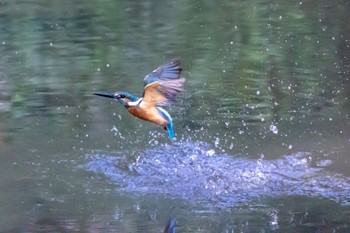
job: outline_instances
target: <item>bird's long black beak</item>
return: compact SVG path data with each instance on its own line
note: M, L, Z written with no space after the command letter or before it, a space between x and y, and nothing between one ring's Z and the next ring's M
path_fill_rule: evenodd
M92 94L99 96L110 98L115 98L115 93L111 92L95 92Z

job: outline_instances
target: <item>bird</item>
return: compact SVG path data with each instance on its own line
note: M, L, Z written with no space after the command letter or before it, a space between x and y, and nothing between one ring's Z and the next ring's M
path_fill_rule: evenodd
M175 102L178 94L184 90L185 78L181 76L182 69L181 64L181 58L174 58L155 69L144 78L144 87L142 97L137 97L128 92L105 92L103 91L93 92L94 95L115 99L116 100L127 109L130 114L143 120L151 122L161 126L166 130L170 139L173 140L175 136L173 129L173 120L169 113L162 107L171 105Z

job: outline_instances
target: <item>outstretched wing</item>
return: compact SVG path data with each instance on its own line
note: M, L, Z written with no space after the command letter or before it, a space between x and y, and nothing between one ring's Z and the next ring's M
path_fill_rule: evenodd
M178 78L180 79L173 80L161 81L157 81L149 84L145 86L144 90L143 99L142 101L145 102L153 104L159 106L166 106L171 104L175 102L176 98L176 95L183 90L185 79L183 78Z
M162 80L170 80L179 79L181 75L182 70L181 65L181 60L178 58L174 58L161 66L152 71L152 73L148 74L144 79L144 86L145 86L151 83Z
M174 102L175 102L176 96L179 92L183 91L185 80L181 75L182 68L180 66L180 59L174 59L161 66L155 70L150 74L146 76L144 80L145 84L143 96L143 101L152 104L160 106L165 106L169 105Z

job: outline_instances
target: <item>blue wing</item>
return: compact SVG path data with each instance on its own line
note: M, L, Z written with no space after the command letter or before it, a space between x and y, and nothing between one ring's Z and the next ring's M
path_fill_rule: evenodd
M143 96L145 101L151 102L158 106L165 106L169 105L174 102L178 93L182 91L184 86L185 80L181 75L182 68L181 67L181 63L180 59L176 58L171 60L158 68L144 78L144 84L145 84Z
M174 58L161 66L157 68L151 73L147 75L144 79L144 86L154 82L164 80L162 81L169 80L179 79L181 75L182 70L181 65L181 60L178 58Z

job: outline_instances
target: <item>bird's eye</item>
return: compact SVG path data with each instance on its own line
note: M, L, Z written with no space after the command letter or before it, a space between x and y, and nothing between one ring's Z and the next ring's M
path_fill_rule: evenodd
M115 94L115 96L114 94L115 98L125 98L125 95L123 94Z

